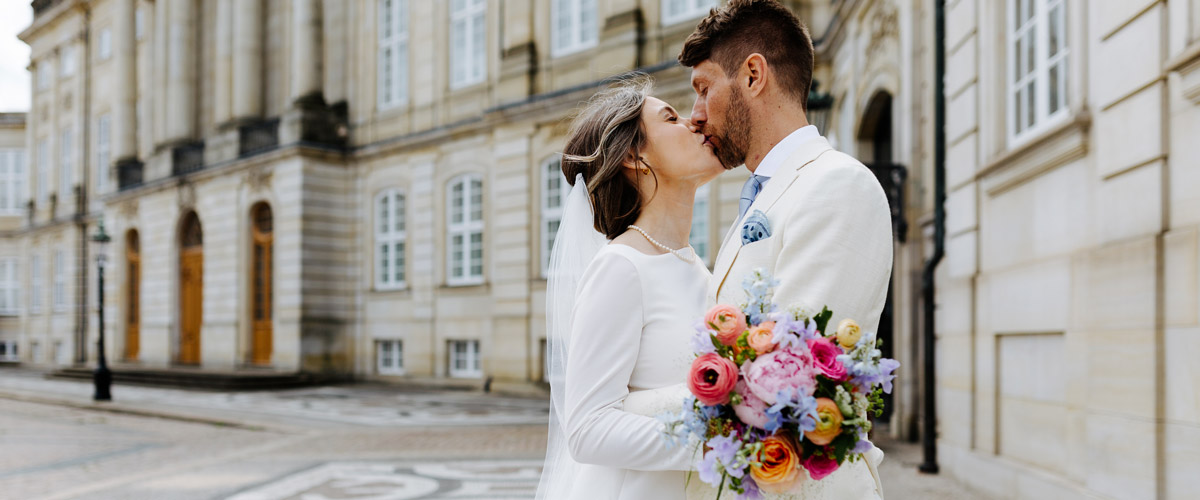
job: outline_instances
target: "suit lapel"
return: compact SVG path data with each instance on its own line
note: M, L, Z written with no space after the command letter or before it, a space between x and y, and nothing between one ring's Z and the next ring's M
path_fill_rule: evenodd
M824 153L833 149L823 136L804 143L790 156L767 183L762 191L747 210L747 214L757 210L768 213L797 178L800 169L818 159ZM738 229L741 223L740 217L729 230L718 253L713 272L714 279L719 276L720 281L713 296L719 303L719 298L733 264L743 246Z

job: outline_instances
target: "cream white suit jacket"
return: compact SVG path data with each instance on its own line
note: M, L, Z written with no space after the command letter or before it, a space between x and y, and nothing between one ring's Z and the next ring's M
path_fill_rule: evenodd
M793 152L764 187L746 213L763 212L769 221L770 236L748 244L742 244L740 219L730 228L718 253L708 291L708 302L738 305L747 301L741 282L756 268L765 268L781 283L775 288L774 301L784 307L801 306L814 315L827 305L834 313L828 325L837 325L842 318L853 318L867 331L877 331L892 269L893 250L890 212L886 196L874 175L859 161L833 149L822 136L805 142ZM846 464L823 481L808 481L797 494L782 498L845 500L875 500L883 496L876 467L884 454L876 447L866 454L867 460ZM688 498L707 498L693 493Z

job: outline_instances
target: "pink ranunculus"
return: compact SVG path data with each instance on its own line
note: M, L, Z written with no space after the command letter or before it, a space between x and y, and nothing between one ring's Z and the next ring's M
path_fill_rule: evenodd
M747 329L745 314L737 307L726 304L718 304L707 312L704 319L706 325L714 330L717 340L727 346L734 346L737 342L738 337Z
M812 356L813 362L819 372L828 378L835 381L844 381L847 377L847 370L843 363L836 358L843 353L842 349L836 345L828 338L819 338L806 341Z
M769 420L765 412L770 406L752 393L746 385L744 381L739 381L736 385L734 389L737 394L741 395L742 399L741 404L733 405L734 412L742 422L760 429L765 429Z
M837 461L831 458L820 456L814 454L804 461L804 467L808 472L810 476L813 480L820 480L837 470L840 467Z
M785 347L760 356L753 361L743 366L743 375L746 385L752 393L768 405L776 404L778 392L785 389L797 390L806 395L812 395L816 388L815 376L816 372L811 356L807 350Z
M704 405L711 406L728 403L730 398L730 394L738 380L738 369L735 363L714 353L709 353L697 357L692 363L687 381L690 392Z

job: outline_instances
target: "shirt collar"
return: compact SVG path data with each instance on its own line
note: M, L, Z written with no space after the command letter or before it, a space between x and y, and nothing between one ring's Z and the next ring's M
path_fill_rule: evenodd
M815 126L807 125L796 130L791 133L773 147L764 158L753 173L754 175L768 178L772 177L786 159L799 147L810 140L819 138L820 134Z

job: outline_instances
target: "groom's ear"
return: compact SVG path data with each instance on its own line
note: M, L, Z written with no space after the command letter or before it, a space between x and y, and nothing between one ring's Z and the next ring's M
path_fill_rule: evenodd
M746 92L748 96L757 96L765 90L767 83L768 66L765 57L758 53L751 53L744 61L738 75L738 84Z

